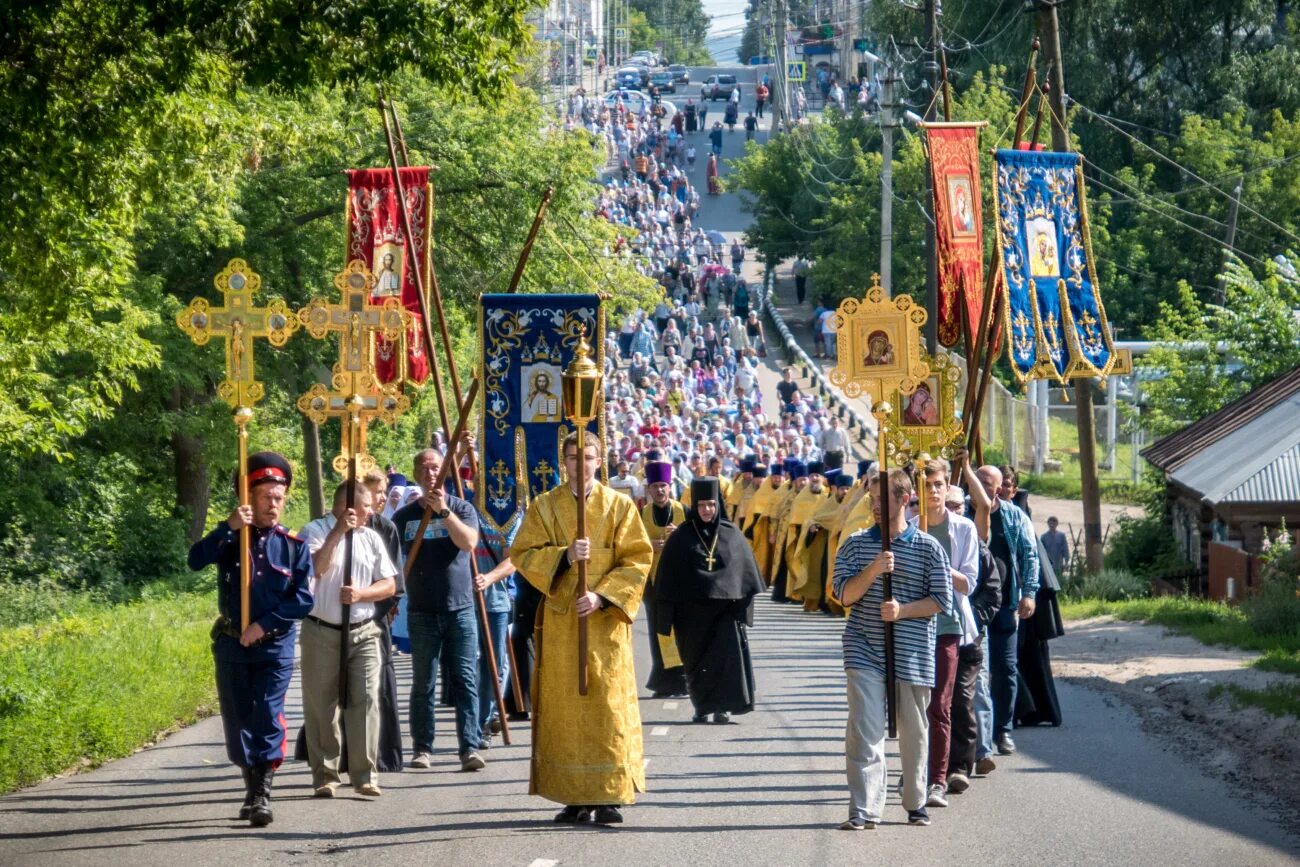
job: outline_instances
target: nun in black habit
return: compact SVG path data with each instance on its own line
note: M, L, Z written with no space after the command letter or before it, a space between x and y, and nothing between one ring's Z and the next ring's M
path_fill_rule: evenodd
M662 552L656 584L657 606L656 626L661 635L673 631L684 664L688 691L695 710L694 722L706 722L711 714L715 723L728 723L731 714L749 713L754 707L754 678L746 628L752 624L753 597L766 588L749 545L739 528L720 516L719 482L714 476L695 479L691 486L693 506L686 521L670 535Z
M1035 613L1030 619L1020 621L1018 635L1018 685L1015 712L1015 724L1020 727L1044 725L1061 726L1063 719L1051 665L1049 642L1065 634L1057 597L1060 590L1059 581L1040 540L1039 544L1040 584L1036 597Z

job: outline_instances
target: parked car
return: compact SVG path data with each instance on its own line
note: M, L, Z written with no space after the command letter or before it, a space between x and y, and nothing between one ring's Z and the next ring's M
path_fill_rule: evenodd
M672 74L674 83L685 84L690 84L690 76L688 68L683 64L673 64L668 67L668 71Z
M631 58L626 64L624 68L637 70L641 77L641 87L648 87L651 72L651 68L647 63L644 58Z
M615 74L615 87L622 88L638 90L642 87L642 81L641 70L637 67L625 67L618 70Z
M701 91L701 99L707 99L711 101L729 98L733 90L739 86L735 75L729 74L715 74L705 79Z
M650 77L650 84L658 88L661 93L666 92L675 93L675 81L671 73L667 70L652 73Z

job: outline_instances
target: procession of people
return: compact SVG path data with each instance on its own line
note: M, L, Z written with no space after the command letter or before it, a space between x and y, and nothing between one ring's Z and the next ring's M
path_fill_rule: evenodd
M495 738L512 721L531 724L530 792L560 805L556 823L614 825L647 787L639 703L642 685L652 698L690 697L694 724L735 725L762 703L750 643L758 595L842 622L848 715L844 745L850 808L842 830L863 830L881 822L886 798L885 740L890 706L897 715L903 806L916 826L1015 751L1013 726L1061 722L1046 643L1061 632L1054 601L1036 616L1041 581L1038 545L1008 468L972 467L959 452L960 479L943 459L889 471L883 484L874 461L858 458L839 417L821 396L803 391L788 368L770 395L758 384L767 352L762 296L743 277L746 252L741 242L697 225L700 198L689 178L695 151L687 135L704 126L693 105L668 123L652 109L591 103L578 96L568 118L603 139L617 165L596 193L595 214L636 234L609 249L659 285L654 308L626 313L602 345L604 438L562 437L560 484L533 497L505 529L490 519L473 493L486 483L473 435L435 442L412 457L410 479L393 468L339 485L330 511L294 535L278 523L292 473L284 456L264 452L248 460L249 499L189 552L192 569L218 563L221 615L212 638L229 757L243 772L246 794L238 815L258 827L271 823L270 783L285 754L284 702L299 642L305 723L295 755L309 763L313 796L333 799L345 775L358 796L381 797L380 773L426 770L436 764L438 699L454 708L455 736L443 736L463 773L486 770ZM549 373L531 379L527 423L560 425L563 413ZM240 535L248 527L254 539L249 626L241 629ZM394 662L398 647L412 656L405 758ZM645 619L651 668L637 673L632 627ZM715 192L717 139L706 176Z

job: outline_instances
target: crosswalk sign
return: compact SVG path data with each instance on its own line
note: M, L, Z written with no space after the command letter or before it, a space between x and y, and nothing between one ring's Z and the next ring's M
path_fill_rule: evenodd
M805 81L806 77L806 62L802 61L787 62L787 77L790 81L799 82Z
M586 60L591 61L597 61L598 51L595 45L586 47Z
M616 40L621 41L625 41L627 38L627 28L623 27L616 27L614 30Z

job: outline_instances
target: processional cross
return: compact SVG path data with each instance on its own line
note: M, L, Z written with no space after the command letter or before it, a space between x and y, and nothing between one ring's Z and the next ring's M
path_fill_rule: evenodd
M370 419L377 417L392 425L411 405L396 383L380 384L375 374L372 348L375 333L393 341L409 327L412 317L397 298L386 298L378 304L370 301L376 280L361 260L354 260L332 281L342 294L341 303L332 304L322 298L316 298L298 312L298 319L313 337L321 340L334 331L340 334L339 358L333 368L330 388L319 382L298 400L298 409L315 423L322 424L330 417L344 419L340 453L331 464L338 473L347 473L350 460L357 460L356 472L361 475L375 466L374 460L366 451L366 433Z
M241 505L249 505L247 471L247 427L253 415L252 408L264 395L263 384L255 379L254 356L254 339L265 338L273 346L282 347L300 323L282 299L274 299L261 309L253 304L253 295L260 289L261 277L249 268L245 260L233 259L214 279L214 284L224 297L224 307L213 308L207 299L195 297L176 317L177 324L198 346L206 345L213 336L225 339L226 376L217 388L217 395L230 405L238 433L239 473L239 497ZM251 583L250 529L245 525L240 531L241 632L249 626L249 594Z

